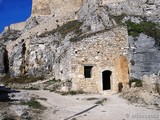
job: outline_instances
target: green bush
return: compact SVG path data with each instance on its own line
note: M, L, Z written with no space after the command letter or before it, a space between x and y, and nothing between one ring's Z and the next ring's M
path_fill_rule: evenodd
M128 34L134 37L138 36L139 34L143 32L143 29L141 25L139 24L134 23L130 21L126 22L127 24L128 30Z
M72 32L74 32L78 35L82 33L81 29L80 31L80 27L81 27L83 23L78 21L79 20L72 20L74 21L70 21L65 24L61 26L56 29L50 30L52 31L47 31L41 34L39 37L43 37L48 35L53 34L57 32L61 34L63 38L64 37L69 33Z
M37 101L33 98L29 101L27 102L22 102L23 105L28 105L28 106L33 108L36 109L41 109L39 110L47 109L43 106Z
M131 85L134 81L136 83L135 86L136 87L142 87L143 85L142 84L142 80L138 79L132 79L129 81L129 85L131 88Z
M76 34L80 34L81 32L80 27L82 26L82 22L77 21L79 20L73 20L75 21L71 21L65 24L57 29L57 32L60 32L63 37L69 33L71 32L75 32Z
M138 24L136 23L131 22L131 20L126 21L126 24L128 28L128 34L134 37L140 36L138 35L141 33L143 33L155 39L158 44L160 45L160 25L156 23L148 21L147 20L146 18L140 18L144 20ZM116 16L110 15L110 18L113 18L116 22L116 23L120 25L120 24L124 24L122 22L123 18L127 15L123 13L124 14L122 14L118 16ZM134 16L137 17L139 16Z
M160 40L160 25L157 24L152 22L147 21L143 21L138 24L134 23L129 20L129 21L126 22L128 29L128 34L134 37L138 36L140 33L143 33L151 37L152 37L158 41Z

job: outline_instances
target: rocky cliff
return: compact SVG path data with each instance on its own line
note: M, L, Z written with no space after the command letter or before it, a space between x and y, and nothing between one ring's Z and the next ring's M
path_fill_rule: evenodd
M129 54L128 58L130 62L129 64L130 68L130 77L141 78L145 75L155 74L159 73L160 67L160 57L159 53L160 43L160 0L113 0L115 1L107 0L42 0L37 1L33 0L33 15L24 23L24 27L21 26L18 30L15 26L6 28L4 32L0 36L0 75L8 74L12 76L22 76L20 75L39 76L43 75L46 76L52 76L54 77L57 72L56 63L60 58L64 56L70 45L70 41L80 38L82 36L92 35L93 34L103 30L109 30L116 27L120 25L128 26L128 36L129 46L128 44Z

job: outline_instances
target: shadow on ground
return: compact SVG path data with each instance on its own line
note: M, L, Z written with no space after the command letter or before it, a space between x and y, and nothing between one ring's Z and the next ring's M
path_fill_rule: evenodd
M76 114L65 119L63 120L68 120L72 118L82 114L87 112L93 109L99 105L95 105L87 109Z
M0 102L8 102L13 101L15 100L11 100L8 94L11 93L16 93L21 91L11 90L11 89L4 86L0 86Z

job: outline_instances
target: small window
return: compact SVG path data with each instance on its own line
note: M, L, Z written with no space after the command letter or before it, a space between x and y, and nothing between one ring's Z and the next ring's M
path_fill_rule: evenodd
M92 67L94 66L84 66L84 74L85 78L91 78L92 74Z

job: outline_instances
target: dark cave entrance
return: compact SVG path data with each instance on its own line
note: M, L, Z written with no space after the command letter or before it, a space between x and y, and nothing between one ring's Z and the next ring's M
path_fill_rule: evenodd
M26 52L26 44L24 42L22 45L22 56L24 56Z
M110 79L112 72L108 70L106 70L102 72L102 77L103 81L102 79L103 86L103 90L110 90L111 88L111 80Z
M9 61L8 56L8 52L5 48L3 55L3 59L4 67L4 73L7 74L9 73Z
M20 66L21 73L22 75L26 74L26 61L25 57L26 53L26 44L24 42L22 45L22 53L21 51L22 55L22 59L21 68Z

